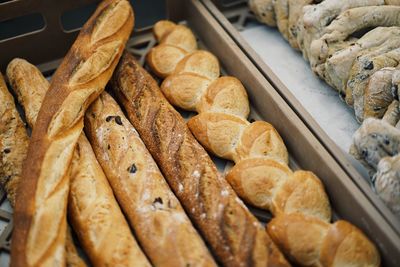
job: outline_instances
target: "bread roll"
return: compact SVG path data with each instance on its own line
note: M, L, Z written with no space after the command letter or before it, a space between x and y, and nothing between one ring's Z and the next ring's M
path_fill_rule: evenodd
M297 171L293 172L284 164L272 159L264 158L252 158L241 161L233 167L231 171L227 174L226 178L238 195L248 203L264 209L270 210L274 216L281 214L301 213L324 221L329 222L331 218L331 208L322 183L312 172L302 171Z
M210 246L219 261L225 266L289 266L287 262L268 236L264 233L260 224L237 197L225 180L221 177L212 161L204 150L191 134L180 114L169 104L160 91L156 82L133 58L130 54L125 53L112 79L112 89L120 102L124 106L130 120L139 133L145 144L163 172L169 184L192 220Z
M14 224L13 241L11 245L11 266L60 265L65 265L66 206L69 189L69 167L77 141L83 127L83 115L87 107L103 90L117 63L132 29L133 21L133 13L127 0L105 0L99 5L94 14L83 27L77 39L54 75L48 92L45 97L34 128L22 174L22 182L19 187L14 215Z
M301 214L291 214L289 215L282 215L275 218L269 223L267 229L272 238L285 253L285 255L289 255L290 259L302 266L309 266L356 267L380 267L380 257L376 248L371 242L359 229L347 222L340 220L332 224L326 223L314 218L305 216Z

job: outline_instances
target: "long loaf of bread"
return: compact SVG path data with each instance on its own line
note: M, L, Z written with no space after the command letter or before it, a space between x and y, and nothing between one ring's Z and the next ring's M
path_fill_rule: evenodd
M79 138L71 166L71 184L68 208L70 221L76 231L79 240L88 255L93 266L151 266L151 265L136 241L122 212L113 194L113 192L101 167L96 159L95 155L91 146L85 135L83 133Z
M14 103L14 98L8 90L2 75L0 73L0 152L0 185L5 189L8 198L12 206L15 206L15 201L17 189L20 180L22 169L22 163L25 158L27 149L28 149L29 139L26 130Z
M288 266L288 263L263 229L261 225L243 204L217 170L214 164L206 152L193 137L179 113L170 105L161 92L156 82L134 59L130 54L125 53L122 58L112 80L112 88L120 102L124 106L130 120L139 133L144 142L163 172L168 182L194 223L200 231L212 249L218 260L225 266Z
M84 249L93 265L98 266L114 266L118 265L133 266L151 266L136 242L125 219L102 169L96 159L92 149L84 134L80 135L71 165L69 202L68 207L70 220ZM49 87L49 83L36 67L21 59L15 59L8 65L7 75L25 112L28 124L34 129L36 118L45 95Z
M301 214L305 219L310 218L310 222L314 220L319 220L321 224L328 224L331 219L331 210L328 198L322 183L312 172L304 171L291 171L288 166L288 154L282 139L272 125L262 121L250 123L246 119L249 112L249 103L245 89L238 80L232 77L219 77L219 70L216 71L216 59L212 54L201 51L188 52L182 59L174 63L173 58L165 47L176 46L184 49L185 40L191 40L191 37L181 37L179 42L165 42L168 36L180 30L169 22L161 21L154 26L154 34L161 44L150 51L148 58L151 67L158 69L163 69L165 64L169 65L170 74L161 85L161 89L171 102L181 108L198 111L199 115L194 116L188 121L188 125L193 134L206 149L218 156L235 161L235 165L225 177L237 194L245 201L255 206L269 210L276 216L280 218L293 214ZM335 260L346 266L355 262L362 266L379 266L379 254L373 244L358 229L354 232L357 237L351 241L353 246L357 246L357 242L361 240L366 246L358 251L357 260L353 261L344 254L338 253ZM300 265L309 266L309 262L303 258L294 246L288 249L284 246L286 240L284 235L274 235L275 228L268 228L272 238L283 250L286 255ZM295 240L297 246L307 242L299 236ZM277 227L284 222L290 224L290 220L276 220ZM314 229L309 231L314 236L318 236L319 232ZM316 266L332 266L323 260L321 264ZM317 251L320 247L315 247L315 242L308 245ZM333 243L327 250L336 248ZM357 228L351 225L352 229Z
M101 93L112 74L131 32L133 24L133 12L127 0L107 0L100 3L94 14L83 27L75 42L54 75L49 89L46 95L36 121L24 166L18 192L14 215L14 228L11 247L11 266L64 265L65 259L66 213L69 184L69 167L75 147L83 127L83 116L86 109L93 100Z
M1 178L0 182L2 187L6 190L7 196L12 207L14 207L17 188L18 186L23 163L26 157L29 139L28 135L22 121L14 104L14 99L8 91L2 77L0 77L0 96L1 102L5 104L0 107L5 109L1 111L4 129L3 127L0 134L1 143L5 148L1 150L1 167L0 165ZM66 263L68 267L84 267L86 265L82 258L79 256L72 238L70 231L67 232L66 249ZM33 65L32 68L24 69L29 73L31 71L40 73ZM14 80L10 80L9 71L6 72L11 84ZM45 82L47 81L42 77ZM11 85L15 88L14 84Z
M206 246L188 218L177 199L169 187L159 169L134 128L125 116L119 106L111 96L103 92L87 111L85 118L85 130L100 163L109 180L114 192L138 239L154 266L169 266L173 267L184 266L216 266Z

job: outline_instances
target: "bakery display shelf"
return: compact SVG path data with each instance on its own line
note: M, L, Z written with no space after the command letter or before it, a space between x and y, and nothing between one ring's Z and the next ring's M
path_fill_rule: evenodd
M310 128L292 105L276 91L276 85L271 83L255 64L248 55L246 50L238 46L230 31L226 31L223 24L215 18L209 10L209 3L196 0L167 0L164 17L177 22L186 23L195 33L202 48L211 51L219 60L223 69L223 73L237 77L243 84L247 90L251 105L251 113L249 119L264 120L275 126L285 143L290 155L290 168L295 169L301 169L313 171L323 182L331 202L334 213L334 219L345 219L359 227L378 247L382 256L384 266L399 266L398 259L392 255L400 255L400 233L373 203L351 180L348 172L327 148L316 133ZM0 67L3 72L8 60L14 57L25 57L35 65L49 78L59 63L62 56L70 46L76 33L66 32L62 35L63 30L52 27L47 27L39 32L15 37L11 39L0 41L0 49L10 52L0 55ZM7 266L12 222L12 210L2 191L1 195L0 218L0 266ZM151 27L145 27L135 31L127 46L128 50L137 57L141 64L145 64L145 56L150 48L156 44L151 32ZM13 47L19 43L30 44L40 47L41 43L48 43L55 34L59 38L53 45L63 43L62 47L52 51L52 58L46 52L46 48L36 50L30 48L21 55L20 51L25 47ZM255 208L249 207L260 221L267 223L271 217L269 213ZM224 172L232 166L231 162L212 157L220 171ZM74 9L97 1L76 1ZM0 16L0 22L15 15L24 14L22 9L16 13L8 13L7 18ZM50 8L44 8L42 13L45 18L52 12ZM181 111L182 115L187 118L194 114ZM140 20L140 14L136 14L136 20ZM63 8L71 8L66 3ZM8 5L15 4L8 1ZM37 38L38 33L42 38ZM28 2L23 0L16 2Z
M315 136L357 186L366 196L396 232L400 234L400 219L393 214L378 197L371 186L371 182L366 169L348 153L353 134L361 125L356 121L353 110L340 100L338 93L323 81L313 74L308 62L304 60L301 54L293 49L276 28L269 27L256 21L254 16L249 9L246 0L240 1L216 1L204 0L203 2L207 8L219 22L228 34L243 51L274 88L279 95L283 98Z

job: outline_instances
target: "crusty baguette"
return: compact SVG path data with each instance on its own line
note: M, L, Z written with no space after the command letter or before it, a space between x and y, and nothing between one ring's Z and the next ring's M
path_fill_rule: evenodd
M14 206L16 197L17 187L21 178L22 164L28 148L29 140L26 130L14 103L14 98L8 90L2 75L0 73L0 152L0 185L5 189L8 198L12 206Z
M145 252L155 266L216 266L205 244L195 229L175 196L169 187L159 169L134 128L125 116L119 106L111 96L103 92L87 111L85 118L85 129L98 159L108 178L116 196Z
M371 241L356 227L345 221L340 220L332 224L324 222L315 218L305 216L301 214L285 214L272 219L267 228L268 232L274 240L290 259L302 266L306 266L359 267L380 267L380 259L378 251Z
M18 101L22 107L24 111L27 122L32 129L36 121L37 116L46 93L49 87L49 82L42 74L38 68L23 59L15 58L8 64L6 73L10 84L17 97Z
M21 182L18 191L14 217L15 227L13 233L11 249L11 266L65 265L66 208L69 189L69 166L72 159L74 149L83 128L83 114L90 103L101 93L110 77L117 63L132 29L133 23L133 13L127 0L107 0L102 2L89 20L83 27L77 39L52 78L52 82L41 107L32 136L22 173Z
M84 249L93 265L98 266L113 266L117 265L136 266L151 266L136 242L114 196L106 177L95 157L93 150L85 136L81 133L71 165L69 202L68 207L70 220ZM7 72L8 77L26 114L28 124L33 128L44 97L49 87L49 83L36 67L21 59L15 59L8 65Z
M28 148L29 137L25 129L14 104L10 105L10 100L14 101L10 94L11 99L7 98L7 94L1 94L2 103L7 104L1 107L6 107L10 109L6 114L10 114L17 117L10 122L15 121L23 131L19 130L12 134L8 134L6 139L4 139L9 146L9 151L17 151L19 152L12 157L2 157L0 169L6 171L13 170L14 173L21 171L23 162L25 159ZM87 265L85 263L78 254L74 244L72 240L70 231L67 232L66 247L66 263L68 267L82 267ZM31 75L26 76L26 70L30 75L30 71L38 72L40 74L39 78L44 78L38 70L34 66L27 64L22 67L29 67L25 69L15 77L14 72L7 68L7 74L9 82L12 84L15 93L18 93L16 81L21 82L25 81L26 86L25 89L30 91L30 83L29 76ZM11 205L15 206L15 198L19 177L14 175L10 175L11 182L5 184L6 193ZM30 121L29 114L25 114L27 118L28 124ZM5 121L3 125L12 125ZM12 166L12 168L5 168L2 166ZM14 129L13 126L7 129ZM6 115L1 118L6 119ZM45 79L47 86L48 88L48 83ZM21 66L21 63L16 65ZM2 88L0 93L3 93ZM14 62L20 61L18 60Z
M220 262L226 266L289 266L284 257L264 232L261 225L243 204L217 170L214 164L206 152L194 138L180 115L168 102L162 94L156 82L134 59L130 54L125 53L122 58L112 80L112 88L120 102L124 106L130 120L139 133L144 142L163 172L169 184L181 202L189 216L207 241Z
M71 186L69 198L69 216L71 223L76 231L79 240L88 255L93 266L152 266L149 262L134 238L127 222L113 194L112 190L102 169L97 161L93 149L83 133L79 138L71 166Z

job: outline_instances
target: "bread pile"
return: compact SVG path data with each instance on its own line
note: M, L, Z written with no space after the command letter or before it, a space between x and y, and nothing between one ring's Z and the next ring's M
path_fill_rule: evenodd
M157 23L154 30L160 44L149 53L148 61L158 75L167 78L160 89L156 81L124 49L133 27L134 14L127 0L103 0L82 30L49 83L36 67L22 59L14 59L7 67L7 79L23 112L23 117L32 131L30 138L4 79L0 76L1 123L0 130L0 181L14 207L14 231L12 237L11 266L86 266L88 261L94 266L246 266L290 266L289 260L300 265L331 266L380 266L380 257L376 248L360 230L345 221L331 222L331 210L327 196L319 179L310 172L289 170L288 153L282 139L272 125L262 121L250 123L246 120L250 110L246 90L235 77L220 77L219 62L210 52L197 50L196 38L187 27L164 21ZM195 137L210 151L221 157L232 160L237 163L226 178L221 175L203 147L196 141ZM276 216L265 229L237 196L250 204L269 210ZM201 113L189 121L189 128L182 117L166 100L162 91L174 105ZM75 241L84 250L87 260L77 253ZM76 235L77 241L73 240L68 224ZM109 81L110 94L103 90Z
M150 50L147 61L154 72L161 78L167 78L162 82L161 90L169 101L177 107L200 113L188 120L188 125L195 138L210 152L218 156L235 162L235 166L229 171L225 177L237 194L246 202L254 206L271 211L275 218L268 224L267 231L273 240L290 260L303 266L329 266L333 263L338 263L342 266L353 264L360 266L380 266L379 256L373 244L354 226L344 221L338 221L331 224L331 207L321 182L312 172L290 170L288 166L288 153L282 139L272 125L263 121L249 123L247 119L250 109L246 91L240 81L233 77L220 77L218 60L209 52L197 49L193 42L194 36L189 29L182 25L177 25L169 21L160 21L154 27L154 33L159 44ZM132 107L144 101L135 100L127 100ZM120 90L124 90L126 82L121 81ZM150 110L141 112L142 114L153 114ZM339 235L337 241L333 241L335 235ZM333 255L328 251L338 251ZM129 108L124 104L130 116ZM122 99L131 99L126 96ZM341 246L349 241L348 245Z
M259 20L271 26L277 26L285 39L289 41L292 47L302 51L304 58L309 61L312 69L318 76L338 91L340 97L349 105L354 108L356 119L361 122L368 117L381 118L391 103L399 97L392 93L392 88L397 87L399 83L398 77L400 72L400 0L325 0L321 1L309 0L249 0L249 6Z
M270 26L277 26L279 30L292 47L302 52L304 58L309 61L312 71L338 91L339 95L346 103L354 108L356 117L359 122L365 122L353 137L354 141L350 152L368 168L373 177L372 184L377 193L388 206L396 215L400 216L400 181L398 149L397 130L393 127L399 128L399 113L398 90L400 79L400 0L351 0L347 1L333 0L314 1L310 0L250 0L248 4L258 20ZM367 118L383 118L382 121Z

